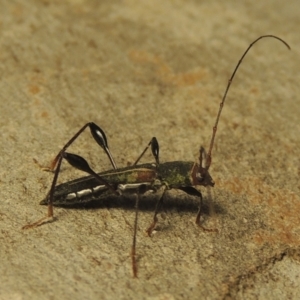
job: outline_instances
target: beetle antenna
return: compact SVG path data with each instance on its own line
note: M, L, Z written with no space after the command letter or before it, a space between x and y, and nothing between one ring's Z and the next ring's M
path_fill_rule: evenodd
M258 38L251 43L246 50L240 59L233 72L228 82L226 89L221 102L220 101L220 106L215 123L214 128L213 126L213 131L210 143L209 150L206 157L205 168L207 170L208 170L211 164L212 159L211 155L217 130L217 128L221 113L230 87L234 77L238 69L244 58L253 45L261 39L264 38L269 37L274 38L282 42L290 51L290 47L285 41L278 37L273 35L263 35Z

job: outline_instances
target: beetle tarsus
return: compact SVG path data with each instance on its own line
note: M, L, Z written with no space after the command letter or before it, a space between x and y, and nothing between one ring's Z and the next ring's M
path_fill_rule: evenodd
M167 184L163 182L163 186L159 189L162 189L163 190L161 195L157 202L155 209L154 215L153 217L153 221L151 225L150 225L146 231L146 232L150 238L151 236L151 235L158 221L158 220L157 216L163 204L163 200L165 193L168 188Z
M33 223L29 224L26 225L22 227L22 230L25 230L35 228L40 226L44 224L51 223L56 220L54 219L57 219L52 216L48 217L50 216L46 216L37 221Z
M150 238L151 236L153 231L158 221L157 214L155 214L153 220L153 222L152 223L146 231L147 234Z
M203 226L200 222L200 220L198 220L198 216L197 216L195 224L196 223L203 231L208 232L214 232L218 233L219 231L218 229L214 228L207 228Z

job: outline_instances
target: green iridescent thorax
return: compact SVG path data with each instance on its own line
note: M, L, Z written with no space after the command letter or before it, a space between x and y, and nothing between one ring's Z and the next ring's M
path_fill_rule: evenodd
M165 182L169 185L170 188L182 187L187 186L193 186L192 174L192 170L195 163L193 162L173 161L175 162L168 162L160 164L158 168L158 175L159 179Z

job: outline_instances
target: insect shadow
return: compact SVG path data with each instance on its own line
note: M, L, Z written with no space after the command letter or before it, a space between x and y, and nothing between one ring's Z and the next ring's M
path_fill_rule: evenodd
M134 211L136 199L135 195L117 196L118 195L107 194L107 196L101 198L101 200L95 199L88 202L81 203L59 204L53 206L61 207L67 209L86 210L93 209L113 209L130 210ZM179 212L195 213L198 208L198 196L192 196L180 191L172 191L174 190L165 192L162 209L166 214L170 211L176 210ZM156 193L146 193L140 196L139 211L149 212L153 212L153 209L157 203L157 197ZM217 199L214 198L215 201L213 205L214 214L219 215L226 213L225 209L218 203L216 203ZM203 215L208 215L211 213L209 204L205 201L202 205L202 211ZM42 205L48 205L46 198L39 203Z

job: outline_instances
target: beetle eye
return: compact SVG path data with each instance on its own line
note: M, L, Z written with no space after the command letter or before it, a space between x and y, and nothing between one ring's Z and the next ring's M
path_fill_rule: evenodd
M204 179L205 178L200 175L202 174L198 172L196 175L197 180L200 182L202 182Z

